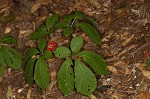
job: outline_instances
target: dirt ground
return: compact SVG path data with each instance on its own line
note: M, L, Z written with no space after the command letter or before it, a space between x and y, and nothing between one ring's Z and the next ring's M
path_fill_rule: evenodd
M11 32L13 37L17 39L18 49L23 55L26 48L32 46L36 46L34 41L31 41L27 38L29 34L33 33L38 26L43 23L50 14L56 13L61 16L71 13L75 11L79 11L95 19L98 23L98 30L101 36L103 44L102 46L98 46L92 43L83 32L79 32L84 39L84 49L91 50L96 52L103 56L106 61L109 74L106 76L100 76L96 75L98 83L96 89L91 97L84 96L77 92L74 92L67 96L63 96L61 92L58 87L56 77L61 64L64 60L59 59L55 58L47 62L50 74L52 79L47 89L42 92L36 85L30 86L26 82L23 70L13 70L9 68L6 69L3 75L0 79L0 99L65 99L150 99L150 66L145 69L147 58L150 57L150 0L0 0L0 35L5 34ZM52 36L51 34L50 40L57 40L57 45L62 45L67 42L67 38L64 38L60 31L56 31ZM6 18L7 15L10 18Z

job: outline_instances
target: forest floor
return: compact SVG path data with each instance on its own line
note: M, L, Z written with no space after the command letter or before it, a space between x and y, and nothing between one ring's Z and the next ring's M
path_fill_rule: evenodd
M23 55L27 47L35 46L35 42L28 40L28 35L34 32L38 26L44 22L49 15L55 13L61 16L71 13L75 11L79 11L93 18L97 21L98 25L98 30L102 39L103 46L98 46L94 44L82 33L81 34L85 40L83 48L94 51L99 54L103 56L107 64L107 68L110 73L106 76L97 77L98 84L96 89L91 97L84 96L77 92L74 92L68 96L64 96L59 89L56 78L58 71L63 60L55 58L48 62L48 66L52 80L47 89L43 91L35 84L33 86L29 86L26 81L23 70L15 70L8 68L5 71L3 75L0 79L0 99L6 99L10 97L13 97L8 99L92 99L145 99L150 99L150 66L145 68L147 60L150 56L150 0L0 0L0 35L5 34L11 32L13 37L17 40L18 49ZM50 40L58 39L56 44L60 45L66 43L67 39L58 31L55 32L53 36ZM5 20L6 16L11 16L12 21Z

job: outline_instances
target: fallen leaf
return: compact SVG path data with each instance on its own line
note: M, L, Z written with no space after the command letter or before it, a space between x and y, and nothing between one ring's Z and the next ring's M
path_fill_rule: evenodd
M148 99L148 92L141 92L138 94L138 98L136 99Z
M127 45L132 39L134 37L134 33L132 36L127 39L126 39L120 44L123 46Z
M90 94L90 98L93 99L97 99L95 95L94 97L93 93L91 96Z
M48 86L46 90L49 91L51 91L55 84L56 86L57 82L56 80L54 81L52 81Z
M142 70L143 75L147 78L150 79L150 71Z
M101 7L101 5L98 1L100 0L85 0L88 2L93 6L97 8L98 9L102 8Z
M27 98L25 99L31 99L31 89L29 89L27 94Z
M121 73L126 75L131 73L129 69L127 68L129 67L126 63L122 61L119 61L113 65L116 69L117 67L117 71Z
M52 71L50 75L51 75L51 81L56 81L56 80L57 76L56 78L57 74L56 71Z
M9 87L8 85L7 95L6 93L7 99L13 99L14 94L13 91L11 84Z
M118 74L118 72L116 68L112 66L107 66L108 71L109 71L115 74Z
M50 3L52 3L52 1L50 0L40 0L36 1L33 5L31 9L31 13L35 13L34 12L38 10L36 9L39 9L41 5L46 5Z

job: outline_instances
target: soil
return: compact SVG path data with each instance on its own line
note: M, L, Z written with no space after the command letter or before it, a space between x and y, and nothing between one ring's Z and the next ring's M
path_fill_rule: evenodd
M47 61L48 66L51 77L51 82L46 90L42 91L36 84L29 86L25 79L24 72L23 70L14 70L10 68L6 69L3 75L0 79L0 99L65 99L150 99L150 72L148 68L145 69L147 59L150 57L150 0L0 0L0 37L5 34L11 32L13 37L17 40L18 49L23 56L27 47L36 46L36 42L29 40L27 37L37 29L39 25L43 23L49 15L56 13L61 16L72 13L75 11L79 11L95 19L98 23L97 27L101 37L103 45L102 46L98 46L92 43L88 37L82 32L75 32L74 35L81 35L84 40L84 44L83 48L87 50L91 50L103 56L107 64L107 68L110 73L106 76L100 76L96 75L98 84L97 83L97 87L92 96L84 96L79 93L75 91L68 96L64 96L61 92L58 86L56 77L61 64L64 60L56 58ZM60 30L51 35L49 40L55 40L59 46L68 44L68 39L63 36ZM4 16L9 16L12 18L6 20Z

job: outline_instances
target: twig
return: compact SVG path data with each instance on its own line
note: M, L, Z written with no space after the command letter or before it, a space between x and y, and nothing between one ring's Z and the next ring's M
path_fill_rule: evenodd
M130 55L134 55L136 53L140 50L142 49L148 45L150 45L150 43L147 43L145 44L139 48L135 51L131 53L130 54Z

